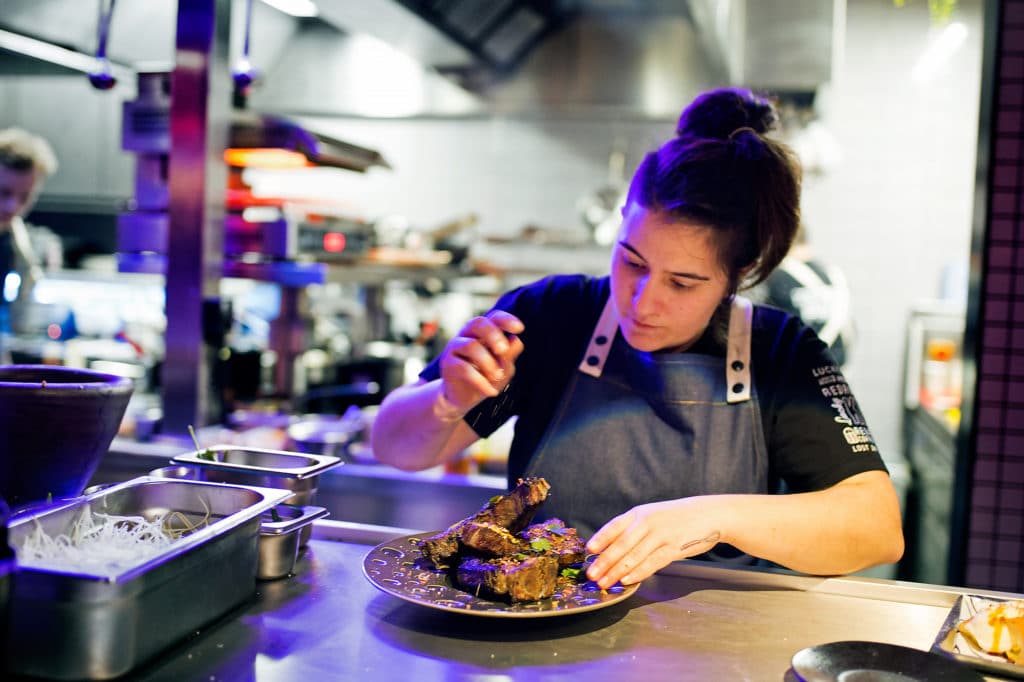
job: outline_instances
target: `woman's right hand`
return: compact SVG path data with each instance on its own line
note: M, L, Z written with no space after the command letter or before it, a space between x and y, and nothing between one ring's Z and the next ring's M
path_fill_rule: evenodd
M525 329L524 324L515 316L502 310L493 310L486 315L473 318L449 341L441 355L439 362L443 395L451 406L464 414L488 397L495 397L508 385L514 375L516 358L522 353L524 346L518 335Z

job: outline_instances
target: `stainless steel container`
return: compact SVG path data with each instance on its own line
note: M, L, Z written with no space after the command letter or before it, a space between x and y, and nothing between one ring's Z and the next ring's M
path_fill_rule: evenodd
M313 521L328 515L328 510L322 507L312 506L300 507L282 504L262 515L259 539L259 560L257 577L262 580L272 580L287 576L292 573L301 547L306 545L311 534Z
M320 474L343 463L339 457L227 445L214 445L206 448L173 457L172 462L201 468L200 476L201 480L236 484L285 489L292 492L286 503L297 506L305 506L314 503Z
M9 672L59 679L106 679L117 677L244 601L255 591L260 515L290 496L285 490L227 485L206 482L139 477L58 506L23 514L9 524L10 542L17 552L28 535L40 527L52 537L68 531L87 506L93 512L156 518L175 510L193 519L208 517L210 524L180 538L154 556L103 575L86 570L39 568L21 562L13 576L10 607L13 626L8 634Z

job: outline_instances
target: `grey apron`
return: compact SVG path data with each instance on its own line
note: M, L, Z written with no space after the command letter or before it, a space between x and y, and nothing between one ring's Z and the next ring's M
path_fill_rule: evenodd
M544 476L551 485L551 495L542 508L545 517L560 517L587 539L610 519L639 504L706 494L767 492L768 460L758 404L750 373L750 338L752 307L749 301L736 296L730 310L727 358L685 352L652 354L634 350L618 332L618 319L609 297L577 371L569 383L552 420L525 472L529 476Z

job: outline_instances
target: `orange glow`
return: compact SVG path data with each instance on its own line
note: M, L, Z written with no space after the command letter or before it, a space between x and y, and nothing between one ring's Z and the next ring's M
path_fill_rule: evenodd
M298 152L274 148L227 148L224 153L224 160L229 166L240 167L253 167L273 169L302 168L313 165L307 160L305 156Z

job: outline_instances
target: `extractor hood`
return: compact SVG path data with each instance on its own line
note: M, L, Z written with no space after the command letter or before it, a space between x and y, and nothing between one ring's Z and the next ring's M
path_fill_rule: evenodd
M297 113L346 114L359 116L576 113L650 117L677 116L679 105L702 88L730 84L796 95L806 102L831 77L834 36L840 29L846 0L490 0L361 0L318 0L321 20L300 30L274 70L267 74L264 93L255 92L253 102L259 108L278 106ZM355 49L354 43L370 38L401 53L420 67L419 73L400 68L392 77L372 50Z

